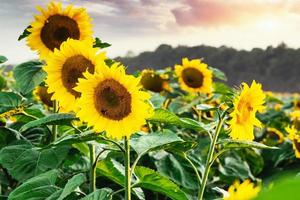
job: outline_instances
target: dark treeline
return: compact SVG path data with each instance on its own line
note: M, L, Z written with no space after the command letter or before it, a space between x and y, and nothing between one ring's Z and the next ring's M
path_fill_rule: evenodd
M224 46L218 48L204 45L192 47L180 46L173 48L171 46L163 44L158 47L154 52L144 52L137 56L118 57L116 59L128 66L129 73L146 68L161 69L168 66L173 66L177 63L181 63L181 58L186 57L190 59L197 58L203 58L206 63L225 72L228 78L228 84L235 87L244 81L249 83L254 79L262 83L265 90L270 90L280 92L300 92L300 49L289 48L284 44L274 47L270 46L265 49L255 48L250 51L242 50L238 50Z

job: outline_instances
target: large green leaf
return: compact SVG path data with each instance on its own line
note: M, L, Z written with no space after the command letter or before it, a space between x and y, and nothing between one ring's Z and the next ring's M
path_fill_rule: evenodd
M102 160L97 164L97 174L99 174L106 177L111 180L117 183L122 186L126 185L125 184L124 181L125 179L124 166L115 160L110 158Z
M0 64L1 64L7 61L7 58L4 56L0 55Z
M67 183L62 191L61 195L56 199L58 200L62 200L70 194L78 187L86 181L86 178L84 174L78 174L74 176L67 182Z
M140 136L141 137L132 138L131 141L131 147L140 155L152 150L157 150L155 149L163 148L167 145L176 142L182 142L183 140L174 133L170 131L167 131L163 132L156 132Z
M101 175L104 176L118 184L122 186L125 186L125 169L123 165L117 161L111 158L107 158L103 160L102 159L99 163L98 161L96 172ZM133 188L133 194L135 195L140 199L144 199L144 195L140 189L141 188Z
M177 126L184 128L191 129L197 131L205 131L205 124L202 123L188 118L180 118L176 115L169 111L164 109L158 108L159 109L155 109L155 113L154 114L151 118L147 119L151 122L155 122L164 123Z
M82 200L111 200L112 198L113 197L109 194L111 194L112 190L108 188L101 188L103 189L98 189L92 193L91 193L83 198L79 199Z
M52 143L51 144L50 146L54 146L69 145L85 142L89 141L96 140L100 139L99 135L98 135L93 132L91 133L85 133L79 134L67 135L64 137L59 138L59 139Z
M64 125L71 122L73 120L77 119L74 115L70 114L55 113L36 120L30 122L22 126L20 130L22 132L27 130L28 129L33 128L38 126L47 125L57 125L64 124Z
M45 199L60 189L54 185L58 176L58 171L56 170L52 170L45 173L39 175L28 180L11 192L8 197L8 200L43 200Z
M158 172L174 181L175 183L184 187L188 189L196 190L198 187L198 185L195 173L188 162L182 158L178 156L170 154L168 154L163 157L159 159L155 162Z
M135 169L135 173L139 180L139 181L136 186L144 188L153 191L163 194L174 200L188 200L188 199L183 191L174 183L167 178L163 176L151 169L145 167L141 167L137 166Z
M29 61L27 62L26 62L16 66L13 71L14 73L14 77L16 81L18 87L21 93L26 94L30 93L30 92L44 80L46 76L46 72L44 72L42 68L43 65L44 64L38 61Z
M210 70L212 70L214 77L215 77L221 80L226 81L227 81L227 77L226 77L225 73L218 69L213 67L209 67Z
M30 144L23 141L17 143L6 147L1 149L0 154L0 164L5 168L6 168L13 178L19 181L23 181L27 179L42 173L51 169L56 169L62 162L67 155L68 151L69 151L69 147L63 146L58 147L60 148L39 149L35 148Z
M278 149L278 147L271 147L261 143L253 141L248 141L236 140L228 139L224 139L219 142L225 149L236 148L251 148L266 149Z
M15 131L5 127L0 127L0 149L4 147L10 143L17 140L18 138L18 136L17 136Z
M0 92L0 114L8 111L12 110L21 105L22 101L22 97L19 95L15 93L11 92Z

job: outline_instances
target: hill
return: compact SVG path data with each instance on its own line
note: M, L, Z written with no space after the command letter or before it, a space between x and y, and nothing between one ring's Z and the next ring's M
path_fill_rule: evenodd
M278 92L300 92L300 49L294 49L288 47L283 43L276 47L269 46L265 49L258 48L254 48L250 51L236 49L224 46L218 47L214 47L202 45L193 47L181 46L174 48L168 45L162 44L154 52L144 52L136 56L121 57L117 57L116 60L120 61L128 66L129 73L146 68L162 69L167 66L173 66L177 63L181 63L181 58L186 57L190 59L197 58L203 58L206 63L225 72L228 78L228 84L232 86L237 86L243 81L250 82L254 79L263 84L264 90L270 90Z

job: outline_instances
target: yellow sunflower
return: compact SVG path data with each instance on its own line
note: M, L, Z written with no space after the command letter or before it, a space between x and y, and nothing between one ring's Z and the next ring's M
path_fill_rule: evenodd
M293 145L293 150L294 148L296 158L300 158L300 135L296 128L293 126L289 127L286 127L285 129L289 135L288 136L291 141L292 141Z
M53 107L53 101L51 100L52 96L52 94L47 93L48 87L43 86L39 86L37 87L36 87L33 93L35 98L36 99L41 102L48 107Z
M234 184L230 186L228 190L228 194L222 199L226 200L250 200L255 198L258 194L260 190L260 188L259 186L255 186L253 182L252 184L248 179L241 183L238 180L233 183Z
M268 127L266 131L267 134L265 140L264 138L264 143L269 145L273 145L274 144L274 146L277 142L277 145L279 142L279 144L284 142L284 137L283 133L282 133L278 130L274 128ZM272 141L268 141L268 139L270 140ZM276 142L275 144L273 142Z
M254 136L253 132L254 126L261 127L261 123L255 116L257 111L261 112L265 109L264 102L265 98L265 94L262 89L262 85L253 81L250 87L245 83L242 83L243 89L239 95L234 100L234 111L229 115L233 118L229 121L231 133L230 134L231 138L235 139L246 140L253 140Z
M56 49L52 55L48 57L46 61L47 64L44 68L48 75L46 82L48 86L48 92L53 93L52 100L57 100L64 111L72 111L76 110L76 99L80 97L80 93L74 90L74 86L75 87L79 78L83 77L83 73L87 70L91 73L97 72L98 66L106 65L104 61L106 57L104 53L98 53L98 49L92 47L92 43L90 40L82 41L70 39L62 43L60 50Z
M182 61L182 65L175 65L175 72L179 79L179 83L181 88L186 91L191 93L195 92L206 93L211 93L212 91L212 81L213 75L211 70L209 70L207 64L203 63L202 63L200 59L194 59L189 61L187 58L183 58Z
M135 78L134 76L125 74L124 66L115 63L110 67L104 66L99 69L99 73L92 74L88 72L84 73L84 78L80 79L76 90L82 94L78 102L78 105L80 109L77 115L81 120L87 122L88 126L93 126L95 131L99 132L106 131L107 136L117 139L120 139L124 136L128 136L140 130L142 125L146 123L145 119L149 117L152 113L152 109L150 105L147 101L150 97L148 93L140 90L140 78Z
M29 32L31 32L27 39L27 43L30 48L35 51L36 50L39 52L41 59L45 59L49 53L53 52L55 48L59 49L61 44L69 38L79 40L92 39L92 30L91 19L88 15L84 8L74 8L71 4L63 10L61 3L52 2L48 5L48 9L45 9L38 7L38 10L42 13L35 16L35 20L31 24L31 28L29 28Z
M144 89L154 92L161 92L165 90L169 91L170 89L169 83L168 82L168 78L162 75L160 75L156 73L152 70L146 69L147 70L143 70L141 76L141 83Z

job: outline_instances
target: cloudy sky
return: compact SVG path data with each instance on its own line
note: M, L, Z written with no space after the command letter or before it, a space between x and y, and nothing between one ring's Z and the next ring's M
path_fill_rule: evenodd
M241 49L250 49L254 47L265 47L269 45L277 45L284 41L288 46L297 48L300 47L300 1L296 0L179 0L69 0L62 0L64 5L71 3L77 6L81 6L85 7L93 18L95 36L99 37L103 40L112 44L108 50L108 55L114 57L114 56L125 55L127 51L132 50L135 54L147 50L154 50L159 44L164 43L174 46L181 45L186 45L193 46L203 44L215 46L225 45ZM10 63L18 63L37 56L29 50L24 41L18 42L17 39L19 35L32 20L34 14L38 14L35 8L37 6L45 6L48 2L44 0L0 0L0 25L1 29L0 46L0 54L5 55L9 58Z

